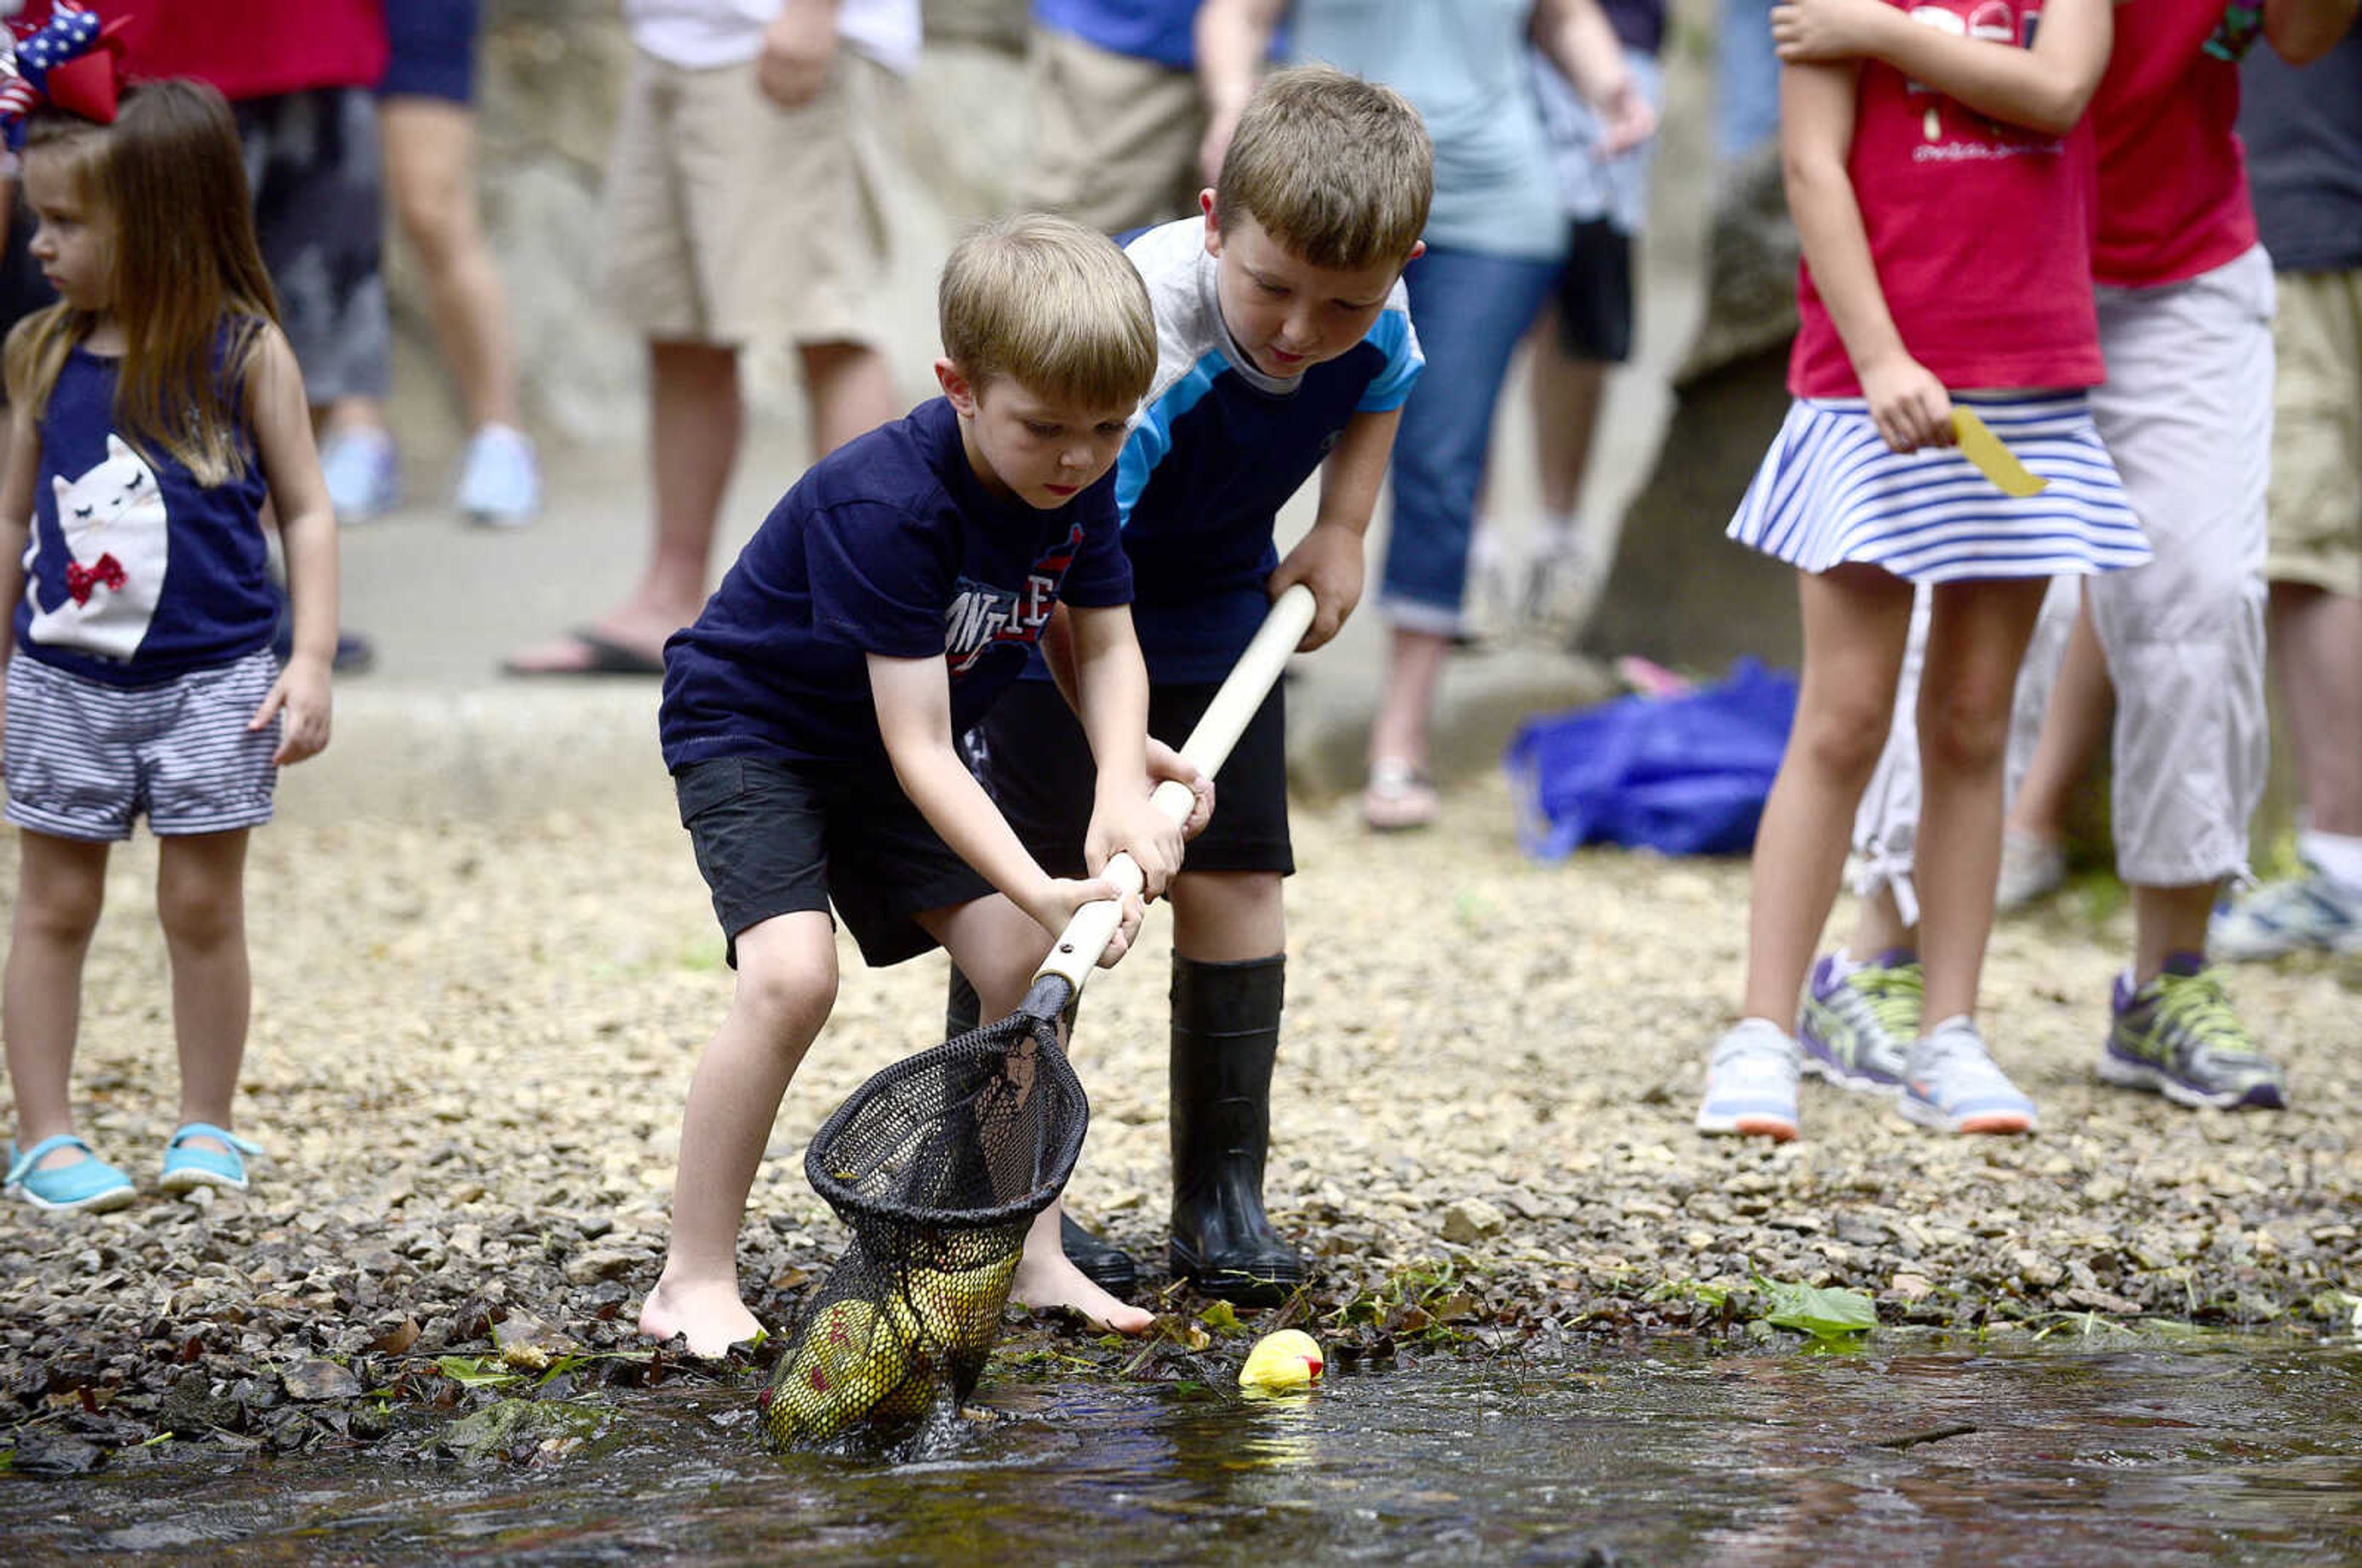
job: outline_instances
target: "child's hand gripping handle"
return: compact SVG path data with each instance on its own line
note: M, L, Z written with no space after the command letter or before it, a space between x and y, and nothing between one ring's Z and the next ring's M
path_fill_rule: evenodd
M1281 594L1194 728L1180 752L1208 778L1216 774L1283 670L1287 659L1311 625L1316 605L1310 589L1297 583ZM1054 944L1034 978L1058 975L1078 992L1121 922L1121 900L1098 901L1079 909ZM1151 801L1175 823L1186 821L1196 799L1188 785L1170 779L1158 784ZM1127 897L1138 895L1144 884L1141 871L1128 854L1118 853L1098 873Z

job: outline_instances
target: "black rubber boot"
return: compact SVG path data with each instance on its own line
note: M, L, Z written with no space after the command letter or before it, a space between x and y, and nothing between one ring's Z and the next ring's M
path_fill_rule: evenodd
M945 1025L945 1039L952 1039L971 1032L980 1026L981 999L971 982L955 963L948 967Z
M1138 1286L1138 1266L1131 1255L1086 1230L1069 1215L1062 1214L1061 1235L1064 1253L1080 1272L1104 1290L1127 1298ZM981 1006L977 991L955 964L949 968L945 1021L946 1038L955 1038L979 1027ZM1070 1009L1067 1024L1071 1030L1073 1014Z
M1128 1299L1138 1285L1138 1265L1131 1254L1087 1231L1068 1214L1061 1213L1061 1241L1065 1256L1083 1275L1109 1294Z
M1171 993L1170 1121L1175 1189L1169 1261L1172 1272L1209 1295L1242 1305L1275 1305L1305 1280L1305 1261L1269 1227L1262 1195L1269 1132L1269 1096L1284 998L1284 956L1232 963L1201 963L1175 955Z

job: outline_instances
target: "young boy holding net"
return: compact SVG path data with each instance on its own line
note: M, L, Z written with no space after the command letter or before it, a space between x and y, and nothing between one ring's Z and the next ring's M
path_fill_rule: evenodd
M1431 146L1416 110L1392 90L1321 67L1273 73L1239 115L1216 189L1200 193L1202 215L1144 231L1127 247L1154 304L1159 348L1153 387L1117 466L1123 546L1140 588L1133 611L1150 676L1149 730L1175 744L1187 734L1281 591L1303 581L1318 602L1304 651L1331 639L1363 590L1363 542L1403 404L1422 366L1400 278L1419 252L1433 187ZM1173 1272L1211 1293L1244 1302L1271 1299L1303 1280L1304 1262L1270 1227L1261 1198L1286 961L1281 879L1294 870L1287 823L1283 692L1275 689L1251 722L1223 769L1220 809L1175 882L1170 1079L1174 1194L1169 1259ZM1020 836L1054 870L1076 875L1087 863L1085 824L1070 793L1089 773L1090 753L1047 668L1035 667L969 739L980 775ZM1274 545L1276 513L1317 469L1322 477L1314 526L1283 560ZM1093 1277L1121 1289L1135 1274L1131 1259L1076 1228L1066 1244ZM954 1029L972 1007L954 977Z
M1141 281L1111 242L1066 221L1030 215L982 229L954 250L940 287L943 397L823 458L776 507L694 624L668 641L660 726L665 757L738 976L730 1011L700 1061L687 1101L667 1264L639 1319L642 1332L713 1355L758 1331L736 1287L735 1238L750 1187L786 1087L835 999L832 903L872 965L894 964L942 944L978 982L991 1017L1013 1010L1054 935L1084 903L1117 896L1109 882L1046 875L965 767L953 743L1010 683L1061 600L1070 607L1076 701L1097 775L1084 778L1089 868L1128 850L1154 897L1179 866L1184 833L1150 804L1146 676L1130 621L1131 572L1118 538L1111 469L1155 363L1155 331ZM1067 1306L1110 1328L1137 1331L1150 1319L1094 1287L1059 1253L1054 1204L1029 1237L1011 1293L1032 1306ZM1120 957L1140 919L1133 902L1103 963ZM1194 780L1194 770L1165 756L1162 769Z

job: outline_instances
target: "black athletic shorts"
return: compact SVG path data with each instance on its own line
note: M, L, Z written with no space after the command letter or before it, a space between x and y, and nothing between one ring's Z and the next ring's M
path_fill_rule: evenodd
M734 968L736 935L764 920L792 912L834 909L873 967L891 965L930 951L937 943L911 918L921 911L964 903L994 892L991 885L944 843L902 790L888 767L837 767L757 757L725 757L687 764L674 774L679 808L728 944L726 957Z
M1576 359L1621 364L1630 357L1634 328L1632 237L1606 218L1573 223L1568 259L1561 273L1558 293L1562 343L1568 354Z
M1085 732L1053 682L1023 679L1005 692L966 738L970 764L1021 840L1052 876L1084 876L1083 846L1094 798L1095 771ZM1294 873L1287 817L1284 688L1275 686L1219 771L1214 815L1206 830L1186 846L1184 871ZM1178 748L1220 687L1218 682L1153 684L1148 732Z

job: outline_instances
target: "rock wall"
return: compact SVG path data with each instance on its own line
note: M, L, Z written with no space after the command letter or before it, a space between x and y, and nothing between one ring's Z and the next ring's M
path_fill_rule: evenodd
M1796 325L1793 293L1799 247L1786 211L1776 150L1769 148L1719 182L1708 246L1705 310L1689 352L1674 379L1675 407L1650 476L1623 519L1615 562L1595 613L1581 635L1582 650L1602 656L1637 653L1664 662L1716 670L1742 653L1793 666L1800 651L1792 570L1727 542L1723 532L1787 408L1786 354Z

